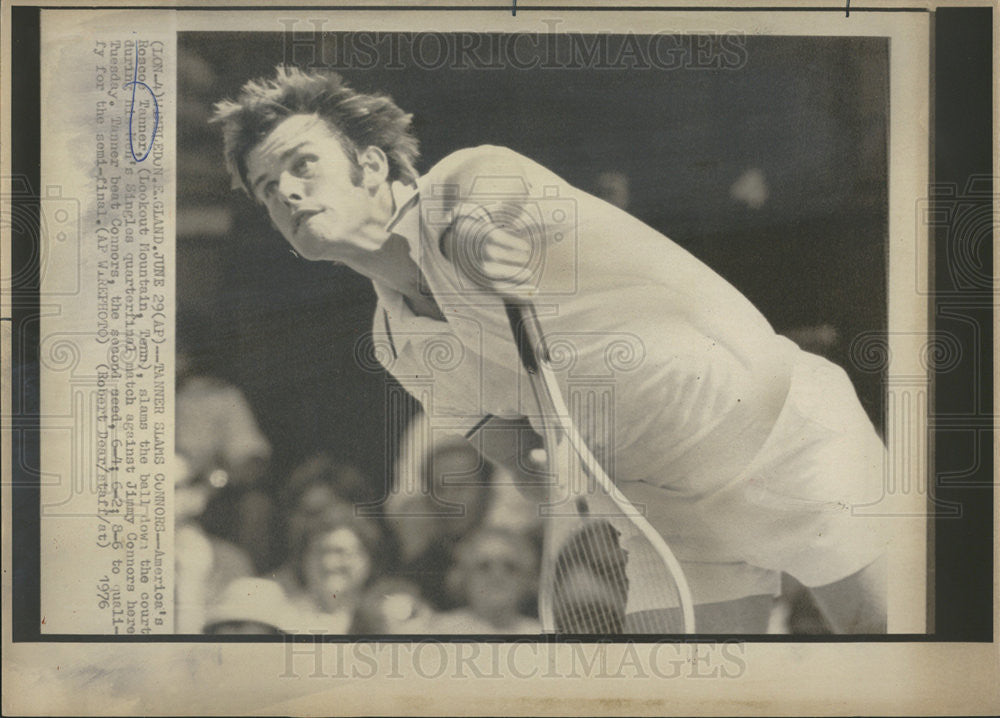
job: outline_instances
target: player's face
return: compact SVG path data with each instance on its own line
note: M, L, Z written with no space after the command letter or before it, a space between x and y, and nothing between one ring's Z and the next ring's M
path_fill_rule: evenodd
M308 260L346 261L365 244L365 228L373 223L374 203L370 186L385 177L374 177L348 155L342 143L323 119L315 115L293 115L276 126L247 156L247 175L253 195L267 210L272 222L299 255Z

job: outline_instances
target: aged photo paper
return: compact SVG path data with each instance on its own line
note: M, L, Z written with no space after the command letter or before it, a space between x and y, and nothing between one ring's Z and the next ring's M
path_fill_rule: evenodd
M934 640L941 602L935 600L935 518L956 509L936 496L933 372L959 365L965 337L934 331L935 231L941 216L933 194L934 12L897 4L864 8L720 8L636 6L621 11L554 4L517 8L437 7L43 7L39 12L39 164L37 187L10 169L10 143L4 157L5 240L17 230L19 195L37 206L37 427L17 422L22 371L4 375L4 455L31 434L38 447L37 484L37 625L21 635L12 554L4 552L4 707L10 714L703 714L988 713L998 708L996 643ZM778 532L807 512L847 511L858 547L877 529L885 538L885 635L839 636L802 583L777 569L721 569L675 546L700 605L748 595L712 588L743 580L769 588L761 629L696 631L694 636L553 636L537 600L543 523L511 479L483 510L497 550L504 541L521 630L495 631L453 602L486 562L467 541L441 576L384 567L444 540L426 510L419 472L432 448L477 431L479 414L457 410L442 383L460 375L469 350L427 333L428 323L340 262L313 262L302 246L285 244L270 199L260 146L236 161L253 197L239 191L224 158L223 106L256 78L275 77L275 67L334 71L359 92L390 96L412 118L421 174L465 147L507 146L559 175L561 181L524 203L529 223L568 230L552 257L585 257L585 208L569 186L628 213L704 263L753 303L787 345L824 358L804 385L833 365L855 408L830 408L786 449L804 452L815 436L844 432L850 410L884 443L879 491L858 503L803 506L765 482L750 483L744 493L771 512ZM663 397L645 386L648 411L613 403L631 395L615 384L671 337L625 331L647 293L622 309L622 332L604 332L609 377L572 371L579 344L571 333L551 347L553 364L594 396L612 397L594 420L624 443ZM364 573L353 614L302 609L317 541L296 527L309 493L332 473L352 498L355 547L326 535L328 557L337 553L345 601L351 570ZM587 276L572 260L570 272L537 270L554 308ZM12 501L14 467L4 458L4 544L24 504ZM461 390L475 394L485 421L492 376L482 368ZM5 273L4 317L19 300L17 278ZM489 175L478 187L499 208L507 197ZM401 368L406 348L423 350L412 376ZM423 223L439 222L435 197L423 199ZM736 322L737 306L721 304L712 316ZM644 509L654 491L623 489ZM458 307L437 287L435 311ZM619 239L624 254L635 239L628 224ZM310 131L305 124L284 140L291 146ZM395 217L412 199L393 194ZM984 272L980 256L956 260ZM472 342L491 347L488 326ZM5 320L5 357L14 342Z

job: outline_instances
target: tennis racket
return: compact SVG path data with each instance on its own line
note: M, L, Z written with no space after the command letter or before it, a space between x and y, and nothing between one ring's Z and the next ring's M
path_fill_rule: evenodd
M678 634L695 632L693 601L682 568L662 536L650 525L641 511L623 496L592 454L573 421L558 386L535 309L530 301L505 299L505 306L520 358L538 404L550 480L549 502L542 507L546 522L539 591L539 613L544 631L563 634Z

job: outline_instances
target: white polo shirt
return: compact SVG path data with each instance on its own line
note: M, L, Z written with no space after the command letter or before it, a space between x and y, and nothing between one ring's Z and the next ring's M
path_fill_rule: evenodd
M457 221L474 216L535 238L538 249L533 266L534 300L561 388L582 434L626 496L646 506L648 520L663 534L685 566L697 603L777 592L782 569L810 585L822 585L853 573L874 559L885 545L884 527L873 521L851 521L850 506L876 499L881 486L882 446L843 371L775 334L765 318L739 291L677 244L625 212L566 183L550 171L508 149L486 146L455 152L436 165L413 187L393 185L397 211L387 229L404 238L445 318L444 322L412 314L399 294L375 283L379 301L372 327L379 361L420 402L434 428L470 435L492 416L534 418L538 412L514 344L501 298L474 286L440 250L444 232L479 223Z

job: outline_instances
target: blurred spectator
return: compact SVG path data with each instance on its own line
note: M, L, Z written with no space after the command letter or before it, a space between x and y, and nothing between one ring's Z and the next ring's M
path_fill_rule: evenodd
M369 493L366 479L355 467L337 462L326 453L320 453L309 458L293 471L283 489L280 505L288 518L288 528L290 535L297 534L307 521L330 508L339 505L352 506L363 502Z
M228 584L221 595L218 602L209 608L205 623L204 633L216 635L282 635L284 632L281 627L292 615L292 609L281 587L275 582L258 578L239 578Z
M213 377L196 375L184 375L178 372L177 381L176 428L176 450L184 456L194 474L205 477L213 487L221 489L232 483L242 485L253 483L263 472L270 454L270 445L259 430L251 409L239 389ZM177 360L178 368L186 363L186 357L180 353Z
M433 622L434 632L449 634L539 634L542 627L537 620L521 614L519 608L526 597L534 594L537 586L537 552L534 543L521 536L501 529L483 528L465 537L456 548L456 562L449 575L448 586L464 607L438 616Z
M395 531L400 546L401 562L399 573L419 586L425 599L437 610L456 607L455 600L446 589L446 579L453 563L455 547L463 537L483 522L491 500L489 485L492 469L471 445L460 439L443 441L427 453L419 472L418 486L415 491L391 495L386 511L386 518Z
M386 501L384 515L399 544L400 565L398 573L420 587L423 596L434 609L440 611L459 607L459 601L446 587L447 578L455 562L455 548L464 537L480 527L504 528L533 539L540 535L540 523L535 506L521 496L508 472L492 465L466 440L450 435L430 438L425 416L421 414L414 418L407 430L397 462L396 485Z
M180 311L177 323L175 438L176 451L186 460L193 475L207 481L216 491L212 493L210 505L201 522L212 533L236 541L247 549L258 568L266 563L270 547L268 539L271 516L270 499L255 486L266 470L272 447L260 430L251 408L240 389L220 377L213 364L214 351L210 319L189 311Z
M198 520L206 507L212 489L205 476L192 473L183 457L178 456L175 460L178 470L175 480L175 609L176 613L175 632L184 634L201 633L206 616L221 599L222 590L233 580L252 574L252 565L249 556L236 545L205 532Z
M338 507L349 509L366 497L370 489L366 486L365 477L354 467L338 463L325 453L320 453L308 459L292 472L280 496L279 505L285 521L286 543L290 545L307 530L310 523L327 511ZM297 560L294 554L270 575L288 591L295 591L296 581L294 566Z
M295 582L290 598L296 610L296 625L292 627L300 632L318 631L335 634L345 634L349 632L368 583L379 575L381 531L373 520L356 516L352 507L337 505L310 519L299 534L293 538L293 563Z

